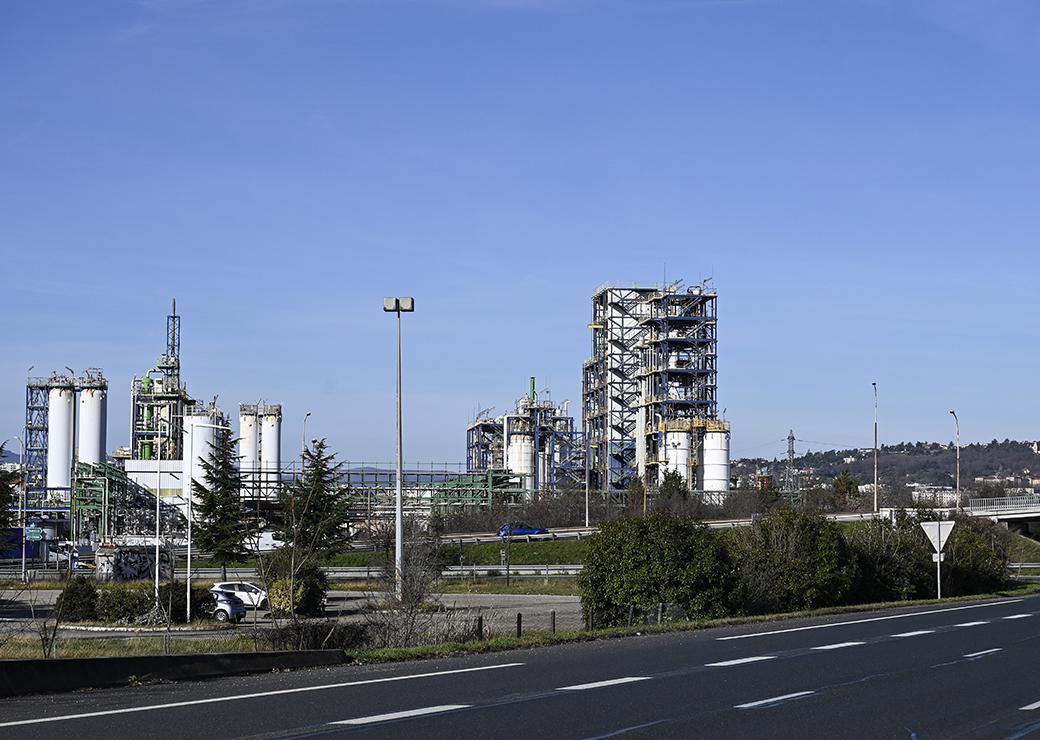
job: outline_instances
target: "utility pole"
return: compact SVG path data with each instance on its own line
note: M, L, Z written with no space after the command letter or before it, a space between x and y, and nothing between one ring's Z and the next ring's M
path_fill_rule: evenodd
M872 383L874 394L874 439L873 462L873 468L874 480L873 484L874 504L874 512L876 515L879 511L878 476L878 397L877 382Z
M956 474L955 478L956 490L956 502L958 512L962 512L962 506L960 486L960 436L959 419L955 410L950 410L950 414L954 417L956 426Z

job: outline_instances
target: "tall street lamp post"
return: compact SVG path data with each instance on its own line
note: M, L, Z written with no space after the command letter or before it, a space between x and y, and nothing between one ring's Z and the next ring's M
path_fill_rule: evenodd
M403 466L402 401L401 336L401 312L414 312L414 297L385 297L383 307L385 312L396 313L397 321L396 404L396 431L397 435L396 454L395 546L395 595L399 601L403 599L404 559L403 526L403 495L402 488Z
M959 420L955 410L950 410L950 414L954 417L956 428L956 475L955 479L957 508L958 512L962 512L962 507L960 485L960 435Z
M874 439L873 462L873 476L874 512L876 515L879 511L878 476L878 396L877 383L873 381L874 405Z

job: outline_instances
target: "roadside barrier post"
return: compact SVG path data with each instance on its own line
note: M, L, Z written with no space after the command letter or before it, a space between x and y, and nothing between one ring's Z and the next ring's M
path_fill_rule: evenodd
M551 609L550 614L550 630L552 635L556 635L556 611Z
M478 640L484 640L484 632L483 615L479 613L476 620L476 631Z
M518 612L516 616L516 637L519 638L522 636L522 613Z

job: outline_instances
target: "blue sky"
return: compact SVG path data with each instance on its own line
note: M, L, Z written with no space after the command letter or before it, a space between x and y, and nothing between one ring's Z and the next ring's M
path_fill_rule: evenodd
M415 294L418 312L405 318L406 458L463 460L465 426L478 404L503 410L524 391L530 374L578 408L591 293L598 284L712 278L720 294L720 406L729 409L735 455L781 455L788 427L805 440L868 446L872 421L871 380L881 387L882 441L952 439L951 406L959 410L965 440L1036 439L1038 170L1040 5L1030 0L157 0L98 3L27 1L0 3L0 315L0 439L21 432L25 371L102 366L111 382L108 448L127 443L128 383L159 355L171 296L183 317L183 363L190 390L231 410L258 398L284 403L286 448L296 447L304 412L313 411L308 436L326 436L343 459L389 460L393 453L393 322L381 309L382 295Z

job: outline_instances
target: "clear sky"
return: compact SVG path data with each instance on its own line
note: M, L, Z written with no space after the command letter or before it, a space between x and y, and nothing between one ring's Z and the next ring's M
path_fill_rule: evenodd
M0 436L18 435L23 420L25 372L100 366L111 381L108 449L127 443L128 386L163 350L165 314L174 295L183 318L183 366L190 390L203 398L218 394L226 411L260 398L285 405L284 449L297 447L303 413L313 411L307 436L326 436L343 459L390 460L393 454L393 320L381 311L382 296L413 294L418 312L405 318L406 459L463 460L465 426L478 404L504 411L525 390L528 375L580 408L580 365L589 352L590 295L598 284L712 278L719 292L720 406L729 410L735 455L781 455L789 427L802 439L865 447L872 439L872 380L881 386L881 440L952 440L951 406L959 411L965 440L1038 439L1037 237L1040 220L1040 3L1030 0L146 0L131 2L8 0L0 8Z

